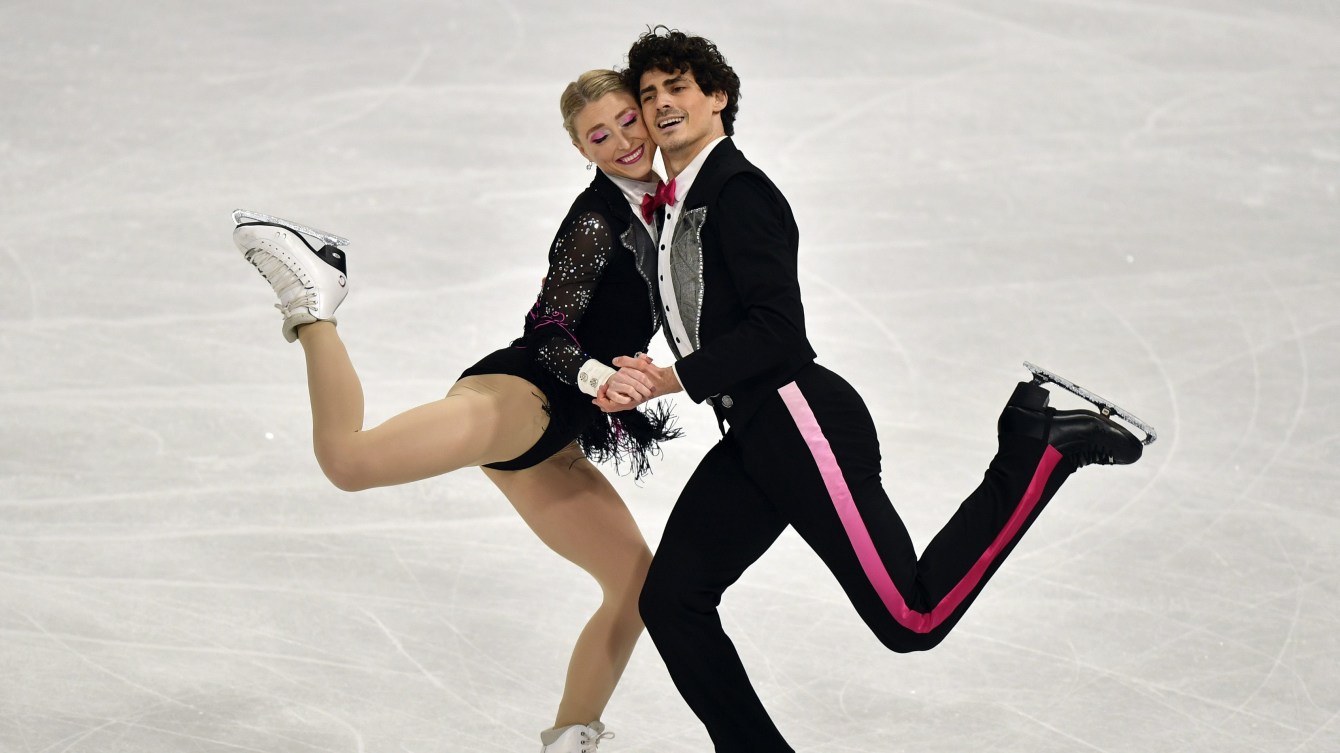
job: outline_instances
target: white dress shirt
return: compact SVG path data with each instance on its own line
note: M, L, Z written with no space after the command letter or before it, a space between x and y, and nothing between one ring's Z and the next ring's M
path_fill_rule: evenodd
M685 198L688 194L703 164L716 145L727 137L721 136L708 143L689 165L674 178L676 205L664 207L665 221L658 240L658 262L659 288L664 309L665 326L682 359L694 350L679 308L672 279L670 260L670 247Z

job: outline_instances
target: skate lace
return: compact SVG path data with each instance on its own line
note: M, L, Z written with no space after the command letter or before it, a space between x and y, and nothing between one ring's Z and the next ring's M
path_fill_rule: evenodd
M600 741L614 738L615 734L610 731L606 731L593 738L589 736L589 732L582 731L582 742L581 753L597 753L597 749Z
M316 289L284 260L262 249L253 249L247 257L270 284L281 301L274 306L286 318L299 309L317 307Z

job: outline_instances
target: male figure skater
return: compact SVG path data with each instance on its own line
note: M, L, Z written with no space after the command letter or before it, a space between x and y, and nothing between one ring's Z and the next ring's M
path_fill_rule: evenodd
M897 652L927 650L942 640L1067 476L1084 464L1129 464L1141 457L1142 443L1130 432L1094 412L1048 409L1048 392L1037 383L1018 384L998 423L999 449L980 483L918 559L904 525L881 487L879 450L874 424L859 394L842 378L818 364L806 335L797 268L798 234L785 196L731 142L739 98L739 79L711 41L659 27L641 36L630 50L626 80L639 98L645 123L660 148L671 183L650 200L662 203L659 287L667 337L678 362L667 368L629 357L615 364L643 371L657 396L684 390L696 402L709 402L727 432L702 460L674 506L639 602L645 624L682 696L704 723L718 751L745 753L791 751L758 698L716 612L722 593L791 525L827 564L864 620L886 646Z

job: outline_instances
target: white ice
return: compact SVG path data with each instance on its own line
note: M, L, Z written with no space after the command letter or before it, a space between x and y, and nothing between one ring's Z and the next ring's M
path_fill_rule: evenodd
M623 64L628 44L648 24L665 23L715 39L745 81L737 143L789 196L802 230L801 270L811 334L823 361L862 389L881 427L887 486L921 546L975 484L993 447L993 419L1029 359L1115 400L1155 425L1162 435L1136 467L1084 469L1068 484L951 637L929 654L891 655L869 634L819 560L790 533L729 592L722 612L765 701L797 750L839 753L1335 753L1340 744L1340 12L1336 0L1038 0L609 3L201 0L182 2L0 1L0 751L22 753L533 751L557 704L568 648L599 595L592 581L543 547L481 474L472 470L410 486L350 495L333 489L312 460L301 351L282 341L267 287L231 247L229 213L238 206L281 215L351 237L353 291L339 323L365 382L371 423L442 394L465 365L516 335L543 273L546 245L572 197L590 178L557 122L558 91L582 69ZM644 638L607 714L611 753L691 753L711 747ZM689 438L672 444L646 484L616 480L653 546L682 482L717 434L708 408L676 401Z

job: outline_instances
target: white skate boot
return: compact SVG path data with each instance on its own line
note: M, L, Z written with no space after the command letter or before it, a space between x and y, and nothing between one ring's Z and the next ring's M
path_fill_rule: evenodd
M597 720L585 725L573 725L561 728L552 728L541 733L542 745L541 753L596 753L600 741L614 737L614 733L606 731L604 725Z
M337 247L349 243L346 239L273 217L237 209L233 216L236 226L232 234L235 244L271 285L279 300L276 307L284 317L282 332L288 342L296 341L298 327L318 321L335 322L334 313L346 296L348 289L345 253Z

